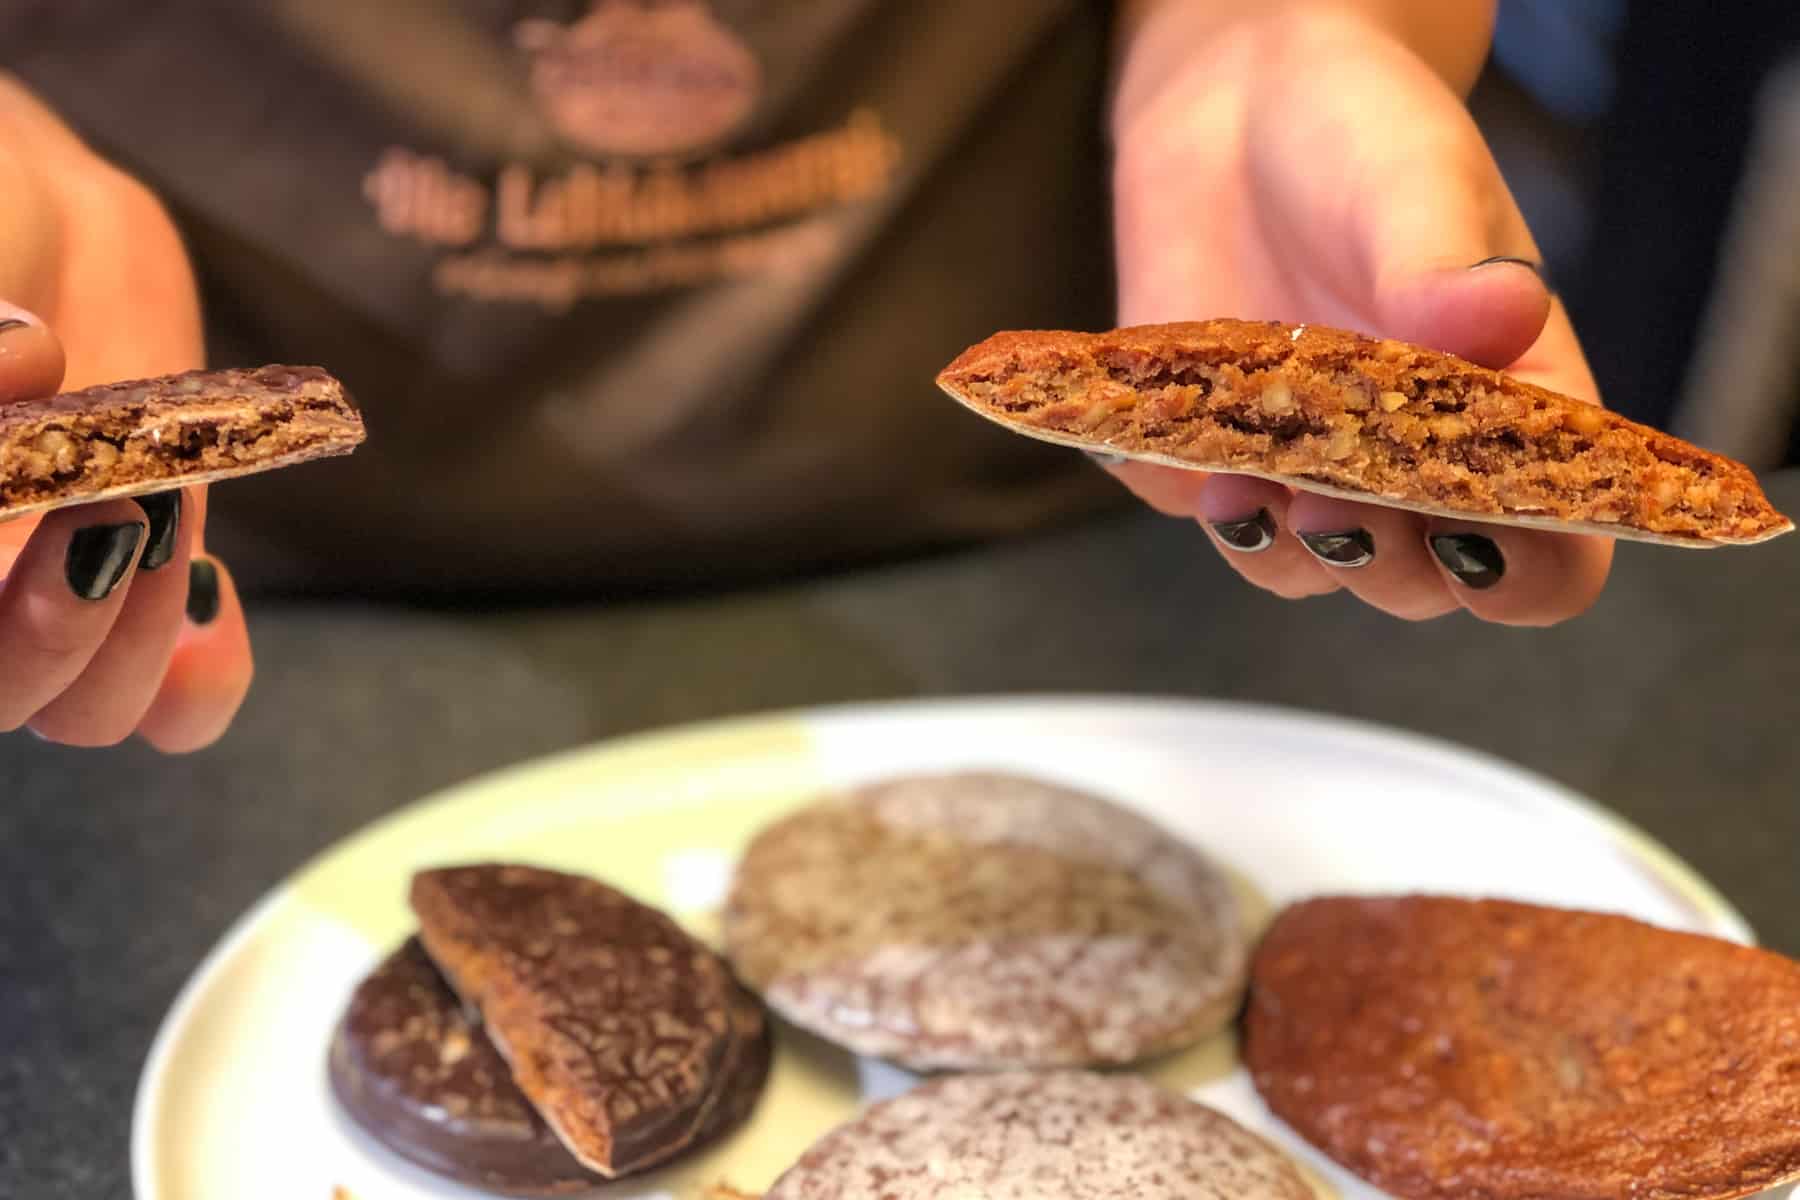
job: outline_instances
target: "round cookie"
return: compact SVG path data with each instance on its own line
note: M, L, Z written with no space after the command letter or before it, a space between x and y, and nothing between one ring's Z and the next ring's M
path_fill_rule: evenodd
M1409 1200L1611 1200L1621 1197L1728 1200L1783 1187L1800 1176L1800 964L1775 953L1609 914L1450 896L1319 896L1283 910L1256 951L1245 1028L1244 1062L1267 1106L1295 1132L1385 1194Z
M778 1179L762 1200L956 1200L970 1196L1003 1200L1312 1200L1313 1191L1282 1153L1223 1114L1136 1077L1067 1071L942 1077L872 1108L823 1137Z
M580 1166L514 1084L508 1065L479 1026L474 1025L415 937L409 939L358 986L332 1040L328 1080L343 1110L372 1138L420 1167L481 1190L514 1196L561 1196L585 1193L608 1181ZM760 1005L745 994L735 1016L744 1065L731 1073L732 1087L718 1097L693 1145L699 1146L738 1126L755 1104L768 1070L772 1048Z
M854 1051L925 1070L1122 1064L1185 1046L1223 1027L1240 1007L1247 969L1249 939L1227 875L1207 857L1142 816L1088 793L1013 774L962 773L902 778L869 786L795 813L758 834L739 866L725 913L726 948L742 978L788 1020Z

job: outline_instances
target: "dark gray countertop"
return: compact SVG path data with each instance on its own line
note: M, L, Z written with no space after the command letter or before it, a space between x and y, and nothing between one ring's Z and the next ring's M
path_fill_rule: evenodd
M476 616L282 605L253 613L260 680L235 731L212 752L165 761L139 748L74 753L13 736L0 743L0 1197L128 1197L127 1135L136 1076L157 1025L181 982L231 920L307 857L393 807L487 769L629 730L762 709L864 699L1002 692L1109 691L1252 699L1349 714L1451 738L1529 766L1605 802L1675 848L1740 906L1769 945L1800 953L1800 880L1789 857L1800 831L1800 535L1754 550L1700 554L1625 545L1609 593L1590 616L1552 631L1506 631L1455 618L1417 627L1394 622L1337 597L1287 605L1238 585L1190 526L1142 514L1098 523L1064 535L753 595L685 603ZM1772 481L1777 506L1800 512L1800 472Z

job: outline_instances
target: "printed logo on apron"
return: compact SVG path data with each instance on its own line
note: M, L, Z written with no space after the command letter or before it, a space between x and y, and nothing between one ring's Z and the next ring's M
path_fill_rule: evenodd
M736 155L722 153L754 117L766 83L756 53L701 0L595 0L588 14L570 25L529 17L511 31L535 106L559 140L581 160L558 172L509 161L488 175L455 170L441 158L401 147L388 148L364 181L364 194L384 232L445 250L433 270L433 285L440 293L491 302L525 302L562 312L585 297L645 294L730 279L809 269L837 253L837 230L828 213L886 191L900 158L900 148L874 111L859 108L835 127Z

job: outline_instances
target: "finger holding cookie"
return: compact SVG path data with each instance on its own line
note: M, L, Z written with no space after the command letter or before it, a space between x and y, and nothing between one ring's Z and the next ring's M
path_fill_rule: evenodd
M181 240L163 207L146 188L97 156L21 84L0 72L0 172L8 198L0 210L0 729L27 725L45 739L76 745L110 744L138 732L166 751L197 749L221 735L243 698L251 673L248 638L233 588L221 565L203 554L205 479L193 477L193 447L162 447L157 438L197 426L201 400L232 399L203 391L171 392L157 380L200 365L203 354L198 296ZM121 389L74 391L120 379L144 381Z
M121 556L117 561L125 576L117 585L124 599L104 641L96 649L79 676L31 718L30 728L44 738L70 745L110 746L129 738L149 709L174 652L186 600L188 564L195 535L192 521L182 521L185 504L182 491L155 494L130 502L141 515L134 534L139 544L135 557Z
M1547 282L1529 230L1459 94L1469 75L1448 61L1442 41L1428 45L1370 12L1323 6L1278 6L1223 24L1182 12L1184 6L1145 4L1154 13L1130 34L1113 115L1115 224L1121 326L1225 316L1337 327L1427 347L1596 404L1597 393L1569 319ZM1597 597L1611 562L1608 538L1501 527L1485 535L1508 564L1502 582L1482 577L1473 558L1451 567L1425 516L1347 498L1306 496L1272 484L1214 475L1202 484L1169 482L1176 469L1134 463L1108 467L1126 486L1164 512L1185 497L1230 565L1256 585L1288 598L1341 587L1394 615L1417 620L1462 608L1486 620L1547 625L1579 613ZM1458 37L1484 52L1490 29L1471 21ZM1183 53L1170 54L1169 43L1186 38Z

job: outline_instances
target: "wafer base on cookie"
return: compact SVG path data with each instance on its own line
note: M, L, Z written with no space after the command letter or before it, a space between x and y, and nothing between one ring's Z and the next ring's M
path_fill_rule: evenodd
M1759 542L1792 530L1792 522L1773 509L1747 467L1615 414L1437 351L1318 326L1218 320L1087 333L1002 332L967 350L937 377L941 388L968 408L1016 432L1053 442L1181 468L1259 476L1314 492L1451 517L1590 533L1697 548Z
M268 366L259 368L200 371L154 379L109 384L0 408L0 521L68 505L154 492L280 468L313 459L350 452L365 439L362 417L339 381L317 367Z

